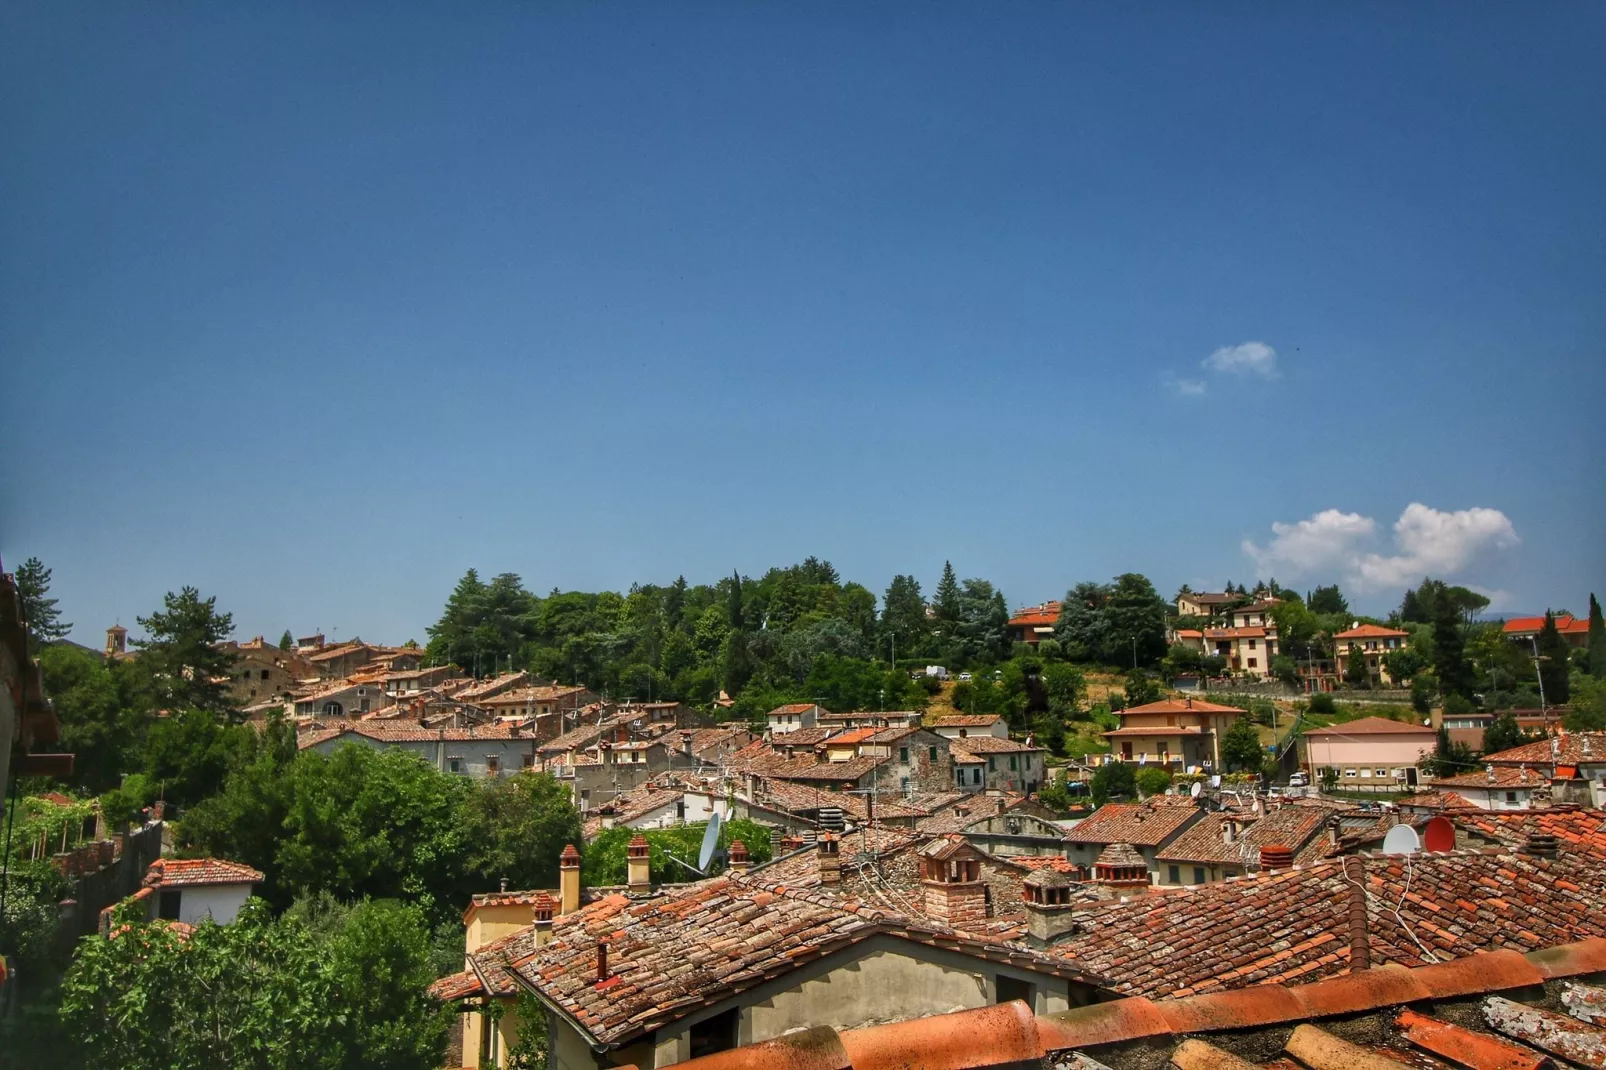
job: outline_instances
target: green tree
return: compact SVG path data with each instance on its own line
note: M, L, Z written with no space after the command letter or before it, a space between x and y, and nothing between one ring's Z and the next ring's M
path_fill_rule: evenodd
M1310 713L1320 715L1332 715L1336 713L1336 704L1330 693L1324 692L1317 692L1310 697L1308 708Z
M1137 788L1143 795L1148 796L1163 794L1173 781L1170 772L1157 766L1144 766L1135 773L1135 784Z
M1102 806L1113 799L1132 798L1137 794L1137 786L1133 767L1128 763L1117 761L1109 761L1099 766L1091 779L1090 788L1095 806Z
M1564 715L1563 724L1569 732L1600 731L1606 730L1606 680L1585 674L1580 676L1574 691L1570 710Z
M1434 673L1441 691L1446 696L1454 694L1469 698L1473 690L1472 670L1465 654L1465 625L1463 612L1454 598L1437 596L1433 601L1433 629Z
M1228 771L1237 770L1260 771L1265 750L1260 741L1259 734L1253 723L1246 718L1240 718L1234 722L1222 736L1220 746L1222 762Z
M950 561L945 561L943 573L936 589L933 606L936 620L949 629L956 628L963 618L963 606L960 588L957 577Z
M217 612L215 597L202 599L196 588L187 586L165 595L163 608L137 620L149 638L133 642L140 653L137 662L159 707L171 711L194 709L220 716L231 711L227 681L234 667L234 655L218 647L233 631L232 614Z
M181 807L192 805L218 792L229 773L249 760L254 750L255 731L247 726L222 724L212 713L197 707L159 718L150 724L140 748L141 769L164 800Z
M281 636L278 645L281 650L288 651L294 648L294 639L290 631L286 629Z
M1342 594L1338 584L1327 586L1317 586L1310 596L1307 604L1311 612L1317 614L1335 614L1342 615L1350 612L1348 603Z
M622 825L606 830L584 848L581 872L590 886L623 885L628 877L627 844L639 831L649 843L649 879L655 884L698 879L696 874L680 863L696 866L702 841L706 831L706 823L694 823L659 829L637 830ZM718 842L720 851L727 851L732 840L742 840L748 851L751 866L771 860L768 828L745 818L722 822ZM708 872L712 877L724 871L725 862L717 855Z
M1539 659L1539 673L1545 702L1556 705L1568 704L1570 697L1569 661L1570 649L1566 640L1562 638L1556 625L1553 613L1547 610L1544 623L1537 640L1537 655Z
M1166 655L1165 628L1167 606L1146 577L1134 572L1117 576L1112 584L1080 583L1067 592L1054 633L1068 656L1075 660L1133 667L1155 666Z
M463 822L470 853L470 865L484 886L493 886L504 877L516 888L555 887L558 877L558 859L565 845L583 843L580 817L572 803L569 791L548 774L526 771L515 776L490 780L469 794L465 801Z
M1595 594L1591 592L1589 600L1587 667L1589 675L1599 679L1606 679L1606 622L1603 618L1601 606Z
M263 902L255 900L229 926L204 922L183 935L166 923L124 914L116 937L81 940L63 986L62 1017L81 1044L90 1070L207 1070L219 1066L267 1070L363 1068L370 1070L431 1070L443 1059L451 1009L432 1004L425 989L434 978L424 922L417 909L394 903L364 904L351 911L337 931L316 935L297 917L274 918Z
M1371 687L1371 675L1366 656L1359 644L1352 642L1345 668L1344 678L1347 685L1352 688L1365 689Z
M913 576L898 575L893 578L884 595L881 622L882 642L887 643L890 652L892 642L906 656L914 656L924 649L923 640L929 627L920 586Z
M30 651L37 652L41 646L64 638L71 632L72 624L61 621L56 599L48 597L52 573L37 557L29 557L17 570L15 577L27 630Z
M1392 680L1409 683L1420 672L1427 667L1428 663L1417 649L1409 645L1389 652L1384 656L1383 664Z
M1158 701L1162 695L1159 685L1148 673L1141 669L1131 669L1125 674L1124 695L1127 709Z
M1276 679L1288 686L1293 687L1299 684L1298 666L1294 659L1288 656L1279 654L1270 659L1269 668L1270 674Z
M1485 754L1498 753L1526 743L1529 738L1518 724L1514 716L1509 711L1494 718L1484 730L1482 742L1482 749Z
M77 755L70 783L96 794L117 786L127 768L146 718L123 705L113 673L102 655L68 644L56 644L43 647L38 654L46 693L51 696L61 728L61 750Z
M1040 677L1050 713L1063 720L1073 719L1077 713L1079 705L1086 693L1086 683L1083 673L1074 666L1064 663L1054 663L1043 666Z
M1464 773L1475 766L1470 749L1465 743L1450 740L1447 728L1442 727L1438 730L1434 751L1423 763L1423 767L1431 777L1448 777Z
M743 584L739 574L733 573L727 602L729 627L724 649L724 675L725 689L732 695L738 694L753 675L753 669L743 603Z

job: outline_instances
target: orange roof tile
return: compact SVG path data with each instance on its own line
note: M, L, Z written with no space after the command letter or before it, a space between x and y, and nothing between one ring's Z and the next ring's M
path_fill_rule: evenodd
M183 859L159 858L150 865L143 881L145 885L162 888L225 884L258 883L265 879L262 873L246 865L214 858Z
M1435 736L1436 732L1431 726L1417 725L1374 716L1362 718L1325 727L1310 729L1305 732L1305 736L1339 736L1403 734Z
M1409 632L1370 624L1361 624L1351 629L1334 634L1333 638L1338 639L1367 638L1409 638Z

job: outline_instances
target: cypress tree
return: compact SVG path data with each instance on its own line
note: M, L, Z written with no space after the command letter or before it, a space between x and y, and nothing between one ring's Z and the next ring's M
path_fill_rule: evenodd
M294 644L294 640L290 631L287 628L283 633L278 644L279 648L286 651L291 650Z
M1570 697L1569 662L1570 650L1566 641L1561 637L1552 612L1547 611L1537 644L1538 656L1542 659L1539 664L1539 671L1545 702L1554 705L1566 704Z
M1450 599L1439 598L1434 601L1432 616L1434 668L1443 695L1447 699L1452 695L1459 695L1465 699L1470 699L1473 689L1472 673L1465 652L1465 639L1462 616Z
M1591 593L1589 602L1588 649L1587 669L1590 675L1598 679L1606 679L1606 623L1603 619L1601 606L1595 594Z

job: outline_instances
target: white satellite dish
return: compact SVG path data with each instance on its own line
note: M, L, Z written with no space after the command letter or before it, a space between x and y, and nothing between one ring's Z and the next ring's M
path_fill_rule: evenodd
M710 817L700 849L697 867L699 871L706 872L718 846L721 826L721 818L718 811L714 811Z
M1197 799L1202 793L1202 782L1196 781L1190 786L1189 793L1191 797Z
M1417 834L1409 825L1397 825L1385 835L1381 851L1386 855L1411 855L1421 851L1421 843Z

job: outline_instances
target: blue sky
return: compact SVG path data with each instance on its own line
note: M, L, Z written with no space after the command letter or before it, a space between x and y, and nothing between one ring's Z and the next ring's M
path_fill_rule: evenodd
M1016 605L1058 596L1073 582L1142 570L1165 592L1270 574L1300 589L1338 579L1361 608L1384 609L1423 571L1490 590L1508 610L1575 609L1605 585L1606 149L1606 8L1598 4L1242 5L662 5L271 5L64 5L7 4L0 27L0 382L0 557L44 557L77 638L91 642L186 582L218 595L244 636L290 628L397 641L422 634L462 570L518 571L536 591L717 578L819 555L879 592L897 571L934 583L943 561L996 582Z

